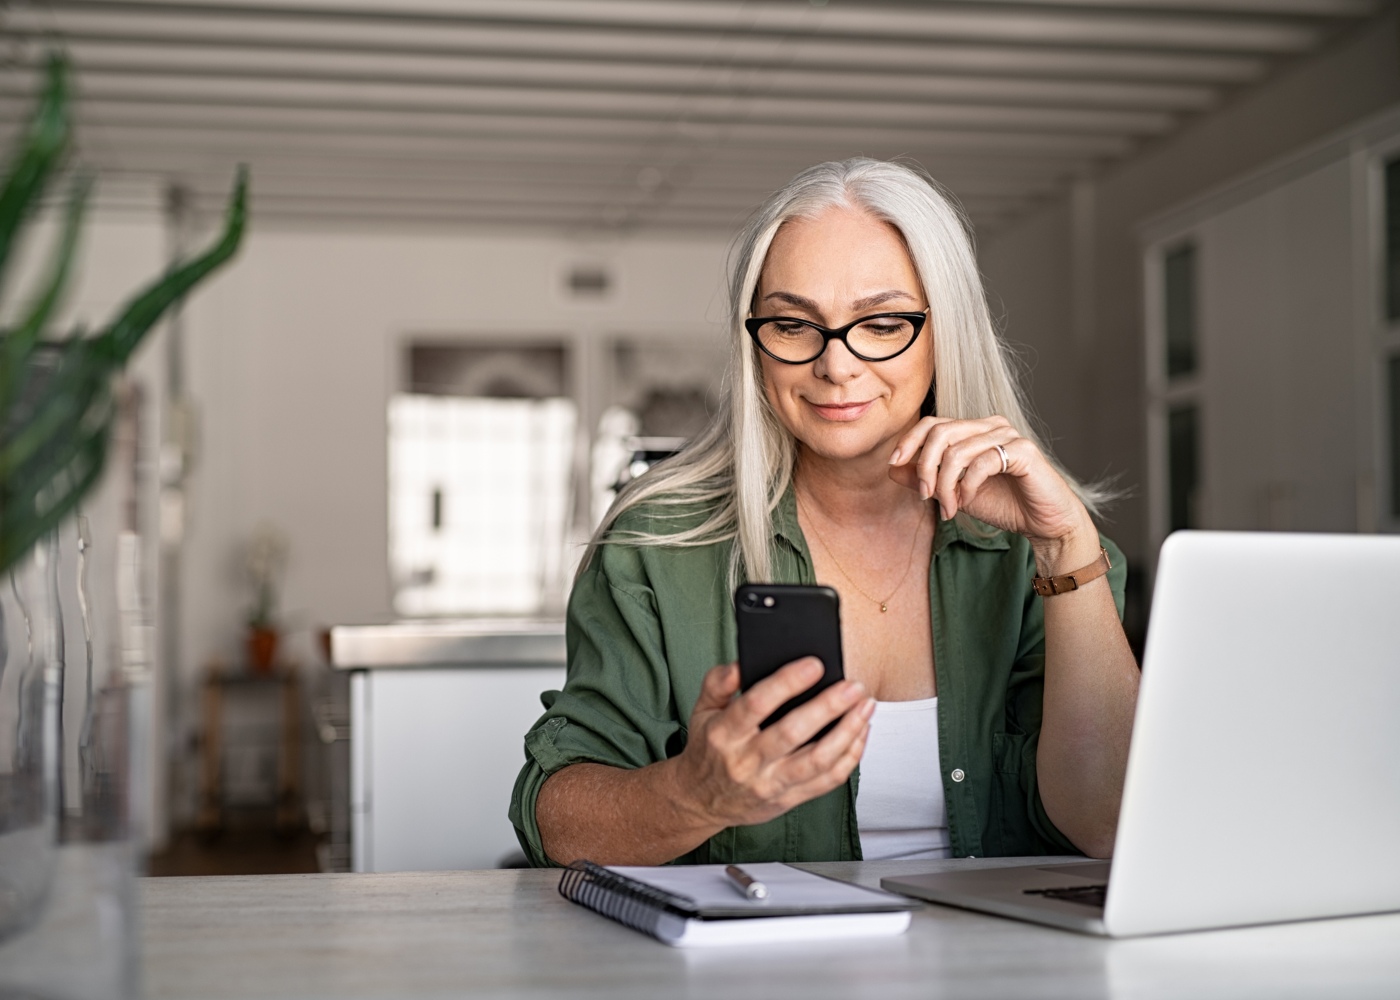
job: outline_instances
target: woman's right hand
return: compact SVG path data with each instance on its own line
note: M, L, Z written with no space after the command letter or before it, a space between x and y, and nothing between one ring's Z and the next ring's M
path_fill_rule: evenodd
M860 682L840 681L764 730L758 725L789 699L813 686L823 675L822 663L811 656L790 663L740 695L740 673L736 662L715 667L707 673L691 717L688 743L676 760L684 802L702 821L724 827L764 823L843 784L859 762L865 746L875 702ZM844 718L819 741L805 746L807 740L844 713Z

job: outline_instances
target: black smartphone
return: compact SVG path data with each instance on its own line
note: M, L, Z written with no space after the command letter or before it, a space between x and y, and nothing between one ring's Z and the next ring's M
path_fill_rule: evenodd
M765 728L844 677L839 613L839 597L835 590L826 586L774 584L744 584L735 593L738 652L742 689L746 690L790 662L809 655L819 658L824 666L824 675L816 684L779 707L760 726ZM825 735L840 720L835 720L813 737L813 742Z

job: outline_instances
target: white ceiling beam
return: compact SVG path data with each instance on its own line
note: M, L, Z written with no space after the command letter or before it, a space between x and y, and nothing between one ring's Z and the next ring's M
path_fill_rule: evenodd
M1292 18L1102 8L1091 11L1051 7L1018 8L979 3L945 3L914 6L833 6L737 0L672 0L642 3L626 0L402 0L390 6L379 0L261 0L251 3L216 0L48 0L55 10L120 12L131 17L170 15L278 16L285 21L364 20L376 24L417 23L443 27L499 24L610 31L651 30L724 35L728 33L935 40L989 40L1034 44L1052 43L1286 53L1303 52L1320 41L1321 28Z
M1237 13L1279 16L1310 16L1335 18L1362 17L1375 13L1383 6L1385 0L979 0L985 3L1003 3L1014 5L1056 6L1079 8L1100 8L1124 11L1153 10L1191 11L1201 13Z
M272 50L213 46L190 49L147 43L71 42L66 46L81 79L90 75L105 79L126 75L168 80L174 85L186 78L294 80L317 80L329 83L369 83L411 91L420 87L522 87L535 90L564 86L599 92L667 92L675 94L756 94L812 97L822 95L899 102L935 100L1093 107L1202 110L1216 103L1216 90L1201 84L964 75L713 66L665 65L489 56L469 58L434 55ZM37 49L26 63L33 72L41 63Z
M663 234L729 237L742 225L743 217L691 216L671 216L664 213L638 217L624 213L603 218L595 215L561 216L479 212L406 211L397 207L372 207L285 205L259 216L259 233L286 230L305 232L308 228L352 232L417 230L456 233L505 232L509 233L536 232L589 236L651 232ZM1020 213L1016 210L974 213L969 216L979 235L994 233ZM103 204L103 210L119 212L128 211L145 217L160 210L158 199L137 196L125 201ZM199 211L212 217L220 207L212 197L197 206Z
M477 170L521 176L569 176L579 171L618 171L651 183L658 177L710 177L714 183L733 183L735 179L759 176L776 178L779 183L811 161L816 150L800 147L708 150L703 157L689 157L664 163L639 150L619 149L614 142L560 147L549 140L505 142L446 149L408 149L326 142L315 136L279 137L274 142L252 142L240 135L217 132L173 133L167 130L124 129L119 133L107 132L97 151L105 158L136 159L154 167L190 162L208 162L226 165L241 161L357 171L376 171L437 176ZM1022 183L1046 176L1069 177L1089 162L1076 158L963 154L923 149L919 159L939 177L950 176Z
M403 89L385 85L248 79L145 78L87 72L78 76L75 88L79 107L138 103L264 109L290 109L427 116L488 115L507 117L543 116L604 121L686 122L719 127L735 124L770 123L777 125L854 125L900 129L941 128L1064 130L1080 133L1162 134L1176 123L1173 115L1158 111L932 102L901 104L853 100L769 97L611 93L571 89L419 87L406 94ZM0 87L5 96L33 98L34 87Z
M462 178L451 182L400 184L386 183L380 178L353 178L308 174L280 174L264 172L258 173L251 192L254 209L269 197L276 199L303 195L319 199L412 204L431 202L443 205L524 203L549 202L561 204L618 205L647 210L663 206L700 211L751 211L764 201L772 189L704 189L690 185L646 191L615 181L576 181L546 186L495 179ZM105 174L103 180L120 185L144 180L155 183L176 182L206 190L226 190L230 179L226 171L202 169L185 170L174 176L165 172L126 168ZM966 205L1019 204L1054 192L1042 184L1033 189L995 189L968 184L964 189L951 188L954 197Z
M639 185L714 180L720 184L762 176L766 187L775 189L811 163L858 153L885 158L904 156L927 167L940 181L972 176L1032 185L1050 177L1056 184L1085 175L1094 167L1094 158L1021 151L950 149L948 143L931 146L866 146L857 148L789 143L782 147L733 145L717 146L689 156L662 156L663 151L643 146L620 147L618 143L563 143L547 138L459 142L367 144L363 136L289 135L150 129L85 129L80 133L79 160L98 172L124 164L128 155L159 157L172 174L184 162L194 161L232 172L235 163L251 162L255 178L262 157L295 154L313 163L367 163L381 169L407 169L419 163L466 171L480 167L514 169L523 176L570 176L583 171L617 170L620 176L632 176ZM14 135L12 126L0 129L0 139L9 140ZM529 174L513 164L529 164L541 173Z
M582 119L576 116L434 114L388 111L204 105L191 107L141 102L92 102L78 108L78 121L96 129L132 126L142 128L239 130L268 137L282 132L376 136L390 148L402 144L412 149L414 140L471 143L523 137L542 138L566 145L573 140L591 144L610 141L632 141L662 157L673 145L676 155L691 155L699 147L720 144L753 147L801 144L830 156L877 155L875 150L893 150L889 155L923 149L1100 157L1119 156L1131 148L1132 140L1117 134L1093 134L1047 129L993 127L967 128L924 126L918 123L866 125L816 122L776 123L683 121L667 123L638 119ZM26 99L0 96L0 120L22 118L30 105ZM84 140L95 148L100 137L88 135Z
M347 52L362 55L435 56L452 59L483 58L586 61L615 65L809 69L819 72L838 69L894 73L966 73L1007 76L1062 76L1078 78L1243 83L1261 79L1268 63L1263 56L1204 52L1163 52L1148 48L1092 48L1050 45L948 43L781 38L739 35L718 39L699 39L687 34L585 32L492 26L468 29L428 28L413 25L320 23L291 29L282 19L257 20L204 15L171 19L32 8L0 9L0 23L15 40L41 50L51 39L94 43L169 46L176 49L233 48L287 52Z
M407 205L399 203L309 199L304 197L271 195L258 199L253 208L256 232L310 222L327 225L357 227L366 222L387 227L406 225L458 229L497 225L513 228L527 227L554 232L599 232L642 228L666 231L702 231L730 236L742 225L750 209L746 206L729 211L695 210L661 205L644 208L617 204L581 208L537 198L521 204ZM142 178L131 178L123 185L111 187L98 196L98 210L132 211L146 216L162 211L163 187ZM981 235L1020 215L1026 203L1002 202L964 204L964 209ZM227 188L217 184L209 188L188 188L193 215L208 229L220 220L227 198Z
M964 183L979 187L1017 189L1038 188L1042 185L1057 186L1074 177L1086 164L1082 161L1021 157L948 155L935 150L920 150L921 155L905 157L926 168L937 180L954 187ZM735 178L759 178L766 187L777 188L817 160L800 156L786 160L763 164L739 157L716 157L691 164L680 164L680 183L691 182L718 186L734 183ZM649 182L653 173L637 171L637 183Z
M635 166L614 161L591 165L568 162L540 163L522 159L499 163L445 164L441 162L372 162L323 156L293 156L273 154L246 158L258 186L310 179L329 184L348 184L369 189L378 184L390 189L408 184L420 191L486 190L494 187L538 191L540 184L618 192L682 191L685 195L716 200L758 200L787 180L795 172L786 167L767 168L757 165L738 170L699 170L669 179L657 171L638 171ZM229 176L229 162L223 158L135 147L113 150L99 180L113 174L140 173L150 176ZM940 171L938 180L960 195L981 194L1004 196L1044 195L1060 190L1062 179L1049 171L1036 176L964 171Z
M788 48L809 41L834 41L848 46L874 42L876 47L930 42L1177 51L1274 55L1306 52L1325 36L1325 26L1288 19L1105 14L1101 12L1043 13L955 4L906 7L825 8L857 25L844 31L771 30L741 22L710 28L645 22L609 22L588 18L558 21L511 17L413 17L398 5L378 4L379 15L316 12L304 6L263 7L127 4L112 0L82 5L49 0L46 6L5 12L8 30L64 32L118 20L126 29L215 33L252 31L321 46L332 40L427 45L478 44L487 39L514 39L517 45L538 44L539 36L553 35L581 53L599 45L615 52L621 44L642 52L667 44L689 57L723 62L747 48L752 58L766 51L771 58L783 59ZM564 0L580 17L600 5L588 0ZM626 7L644 11L673 5L623 2ZM714 0L700 0L698 8L731 6ZM879 15L896 13L907 28ZM523 0L506 0L513 10Z
M582 198L542 197L449 200L438 198L420 198L409 195L374 197L370 198L292 188L260 192L252 198L249 207L250 217L256 220L297 210L337 213L368 212L388 216L439 215L451 217L489 216L547 220L574 217L615 218L663 211L662 206L615 204ZM713 205L664 206L664 213L671 218L704 222L718 217L718 225L731 225L730 218L743 219L749 208L736 206L717 209ZM186 186L202 212L217 209L228 197L227 188Z
M294 186L288 186L253 194L248 210L254 219L294 209L370 211L388 214L436 213L456 216L481 215L548 218L593 215L603 219L627 216L663 216L700 222L718 218L718 224L731 227L748 216L754 206L745 204L721 204L674 202L647 203L612 202L584 197L572 198L559 194L548 199L534 196L451 199L421 196L411 192L367 197L345 192L329 192ZM229 195L226 187L191 184L185 187L205 209L221 205ZM1024 203L1025 199L979 198L966 199L963 203L968 212L1004 210ZM126 190L140 190L134 185Z

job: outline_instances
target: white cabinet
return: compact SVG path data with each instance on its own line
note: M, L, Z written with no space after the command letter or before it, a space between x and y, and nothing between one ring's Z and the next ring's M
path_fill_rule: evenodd
M524 761L523 735L542 712L540 692L562 687L564 679L562 623L549 623L532 631L503 632L486 626L459 623L455 636L444 625L333 629L333 657L338 667L351 670L351 852L354 872L493 868L520 850L507 811L513 783Z

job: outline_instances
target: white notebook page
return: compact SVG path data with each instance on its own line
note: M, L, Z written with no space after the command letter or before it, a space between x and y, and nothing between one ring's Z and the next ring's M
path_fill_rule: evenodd
M746 873L766 886L770 894L768 900L749 900L724 874L725 865L636 867L610 866L610 870L671 893L692 899L700 909L719 907L746 907L756 911L779 906L826 908L866 906L891 899L888 894L805 872L782 863L753 863L740 866Z

